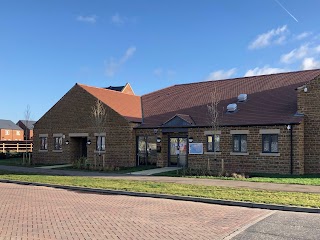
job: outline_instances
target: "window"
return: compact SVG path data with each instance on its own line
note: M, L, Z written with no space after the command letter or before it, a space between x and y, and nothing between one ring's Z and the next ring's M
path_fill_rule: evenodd
M5 130L5 135L10 135L10 130Z
M40 137L40 150L47 150L47 137Z
M105 151L105 136L97 136L96 139L96 150L99 151Z
M20 136L20 131L16 131L16 135L19 136Z
M278 134L263 134L262 137L262 152L265 153L278 153Z
M237 152L246 153L247 151L247 135L243 134L237 134L233 135L233 152Z
M54 137L54 150L62 150L62 137Z
M220 135L216 134L217 135L207 135L207 152L220 152ZM214 142L213 140L214 138Z

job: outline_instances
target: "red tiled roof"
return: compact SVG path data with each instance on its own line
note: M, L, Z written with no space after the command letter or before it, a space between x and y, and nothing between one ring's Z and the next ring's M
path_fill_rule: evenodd
M259 76L213 81L176 85L142 96L142 101L144 113L144 122L140 127L155 127L160 125L177 114L185 114L190 116L198 126L208 126L209 120L207 106L211 100L211 93L215 87L221 95L221 101L218 107L221 113L220 123L223 125L261 125L276 124L299 123L303 118L294 116L297 110L297 105L296 88L312 80L320 75L320 69L317 70L313 70L283 73ZM248 101L243 103L238 103L238 111L234 113L226 113L226 108L228 104L237 102L237 96L242 93L248 94Z
M127 120L137 122L141 122L142 118L141 103L141 97L133 95L107 89L88 86L81 84L77 84L82 88L95 97L107 105L121 115L127 119Z

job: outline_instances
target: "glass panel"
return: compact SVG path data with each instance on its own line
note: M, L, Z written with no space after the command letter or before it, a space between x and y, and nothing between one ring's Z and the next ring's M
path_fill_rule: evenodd
M241 135L241 152L247 152L247 136L245 135Z
M220 150L220 135L215 135L214 138L215 136L214 149L215 147L214 151L219 152Z
M233 151L235 152L239 152L240 150L240 144L239 144L240 142L239 135L233 135Z
M186 155L187 153L187 138L179 138L179 145L180 155Z
M185 167L187 162L186 159L187 161L187 156L185 155L180 155L179 158L179 166L181 167Z
M176 155L178 147L178 139L176 138L170 138L170 155Z
M105 149L105 138L103 135L101 138L101 150L104 151Z
M271 135L271 152L278 152L278 135Z
M270 145L269 136L267 135L263 135L263 152L270 152Z
M156 156L157 152L157 150L156 137L154 136L148 136L147 143L147 150L149 155Z
M96 150L98 150L98 151L102 149L100 149L101 143L101 138L97 136L96 139Z
M139 136L138 139L138 165L145 165L146 163L146 140L144 136Z
M207 151L213 151L213 149L212 144L213 146L212 141L212 136L207 136Z

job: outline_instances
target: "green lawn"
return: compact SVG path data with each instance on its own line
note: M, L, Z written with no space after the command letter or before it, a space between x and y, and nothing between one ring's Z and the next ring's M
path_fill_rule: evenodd
M157 168L156 166L148 165L144 166L143 164L142 166L130 167L125 167L121 168L118 170L104 170L103 172L113 173L122 174L139 171L147 170ZM61 170L66 170L83 171L99 171L97 170L81 169L75 168L71 166L72 167L66 167L56 168L54 169Z
M320 194L288 192L267 191L239 188L216 187L212 186L205 186L169 183L165 183L141 181L119 180L97 178L81 177L59 176L37 175L14 173L9 173L5 171L0 171L0 179L4 179L53 184L97 188L117 190L122 190L140 192L155 193L185 196L202 197L206 198L241 201L272 204L288 205L320 208Z
M181 177L200 178L216 179L227 180L235 180L240 181L259 182L276 183L285 184L294 184L309 185L313 185L320 186L320 174L295 175L291 175L269 174L255 174L248 178L241 178L225 177L203 176L183 176L180 172L174 171L169 172L156 174L154 175L161 176Z

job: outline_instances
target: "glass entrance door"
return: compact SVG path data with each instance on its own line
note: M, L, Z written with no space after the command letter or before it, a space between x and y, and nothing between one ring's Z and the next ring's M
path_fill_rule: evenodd
M173 166L186 167L187 165L187 138L185 137L170 137L170 142L169 149L170 147L169 154L169 166Z

